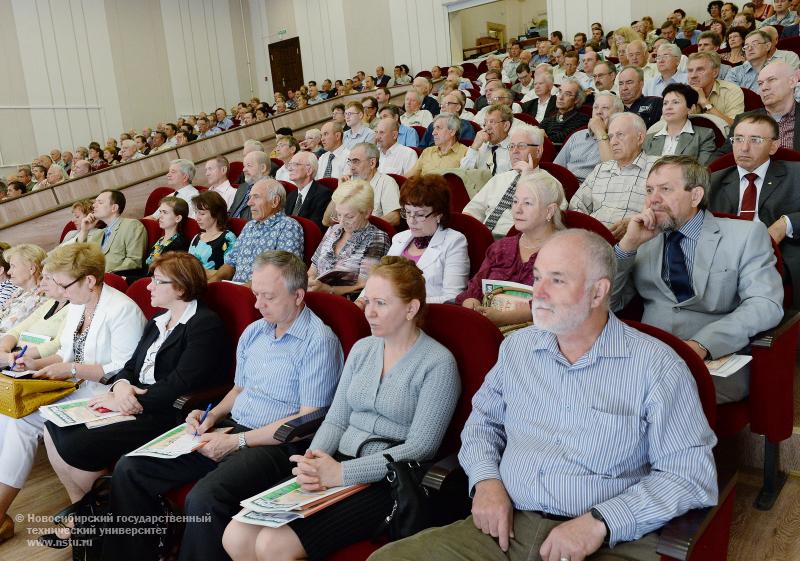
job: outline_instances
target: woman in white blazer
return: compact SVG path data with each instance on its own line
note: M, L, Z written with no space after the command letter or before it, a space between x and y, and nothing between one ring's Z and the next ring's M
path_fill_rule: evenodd
M139 307L123 293L102 283L106 260L97 245L77 243L59 247L46 259L46 266L56 285L60 286L70 303L62 332L60 349L55 355L38 359L15 355L20 370L36 370L34 377L60 380L73 379L83 381L77 391L64 399L69 400L85 398L109 390L100 382L123 367L135 350L143 331L145 319ZM0 416L0 511L4 515L0 527L0 541L13 536L13 522L5 513L24 483L31 469L39 438L43 432L44 421L37 411L21 419Z
M416 263L423 273L426 283L427 303L441 303L453 300L467 286L470 264L465 236L460 232L447 228L450 211L450 192L446 181L442 176L430 174L410 179L405 182L400 193L401 216L407 221L408 229L395 235L387 255L407 257Z

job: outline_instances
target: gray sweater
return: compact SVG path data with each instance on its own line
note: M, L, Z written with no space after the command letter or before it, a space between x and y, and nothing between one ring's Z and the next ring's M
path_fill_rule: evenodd
M378 481L386 475L386 460L382 455L385 450L396 460L427 460L433 458L448 427L460 393L460 381L455 360L449 350L421 331L420 336L411 348L382 379L384 340L378 337L368 337L356 342L346 361L332 405L309 447L332 454L337 451L349 456L355 456L360 444L368 438L381 437L405 442L399 445L387 448L385 444L368 444L361 453L361 457L343 462L343 485Z

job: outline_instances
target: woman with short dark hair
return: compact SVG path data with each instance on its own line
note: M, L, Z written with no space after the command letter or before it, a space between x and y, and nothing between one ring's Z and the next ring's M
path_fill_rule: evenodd
M219 193L212 191L206 191L200 193L191 200L195 210L195 219L202 232L194 236L189 245L188 252L199 260L206 272L207 276L214 274L224 263L224 258L233 248L237 238L231 231L226 229L228 217L227 204Z

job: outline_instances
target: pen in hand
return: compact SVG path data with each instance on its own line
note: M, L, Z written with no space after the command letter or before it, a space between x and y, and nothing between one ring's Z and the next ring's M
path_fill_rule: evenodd
M208 404L200 420L198 427L204 423L212 407L212 403L208 403ZM195 437L199 436L197 430L196 430L194 435Z
M28 349L28 345L26 343L22 348L20 353L10 365L9 369L13 371L15 368L18 360L22 358Z

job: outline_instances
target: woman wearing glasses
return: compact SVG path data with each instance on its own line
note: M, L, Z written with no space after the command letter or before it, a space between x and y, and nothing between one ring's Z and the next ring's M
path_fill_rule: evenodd
M387 252L389 245L388 235L368 221L373 209L373 191L370 184L363 180L351 180L340 184L332 196L335 218L331 217L336 223L329 228L311 259L312 264L308 271L308 290L348 296L360 292L364 287L370 272Z
M42 294L39 284L42 276L42 263L47 255L41 247L31 244L20 244L4 251L3 256L5 261L9 263L8 276L16 288L0 307L0 333L4 333L26 318L38 307L44 302L45 298Z
M411 178L405 182L400 192L401 217L407 221L408 229L395 235L387 255L405 257L415 262L422 271L426 282L426 303L442 303L452 301L467 287L470 263L467 248L467 240L463 234L447 227L450 215L450 193L446 180L440 175L430 174ZM363 298L356 301L363 309Z
M45 441L51 463L73 502L80 500L90 489L97 478L108 473L108 468L123 455L178 424L181 419L181 412L173 407L174 401L181 395L223 382L230 349L223 323L219 316L200 301L207 287L206 275L200 262L189 254L172 252L156 258L151 266L152 277L149 286L152 306L167 310L148 322L133 354L113 379L110 390L93 398L89 405L95 409L103 408L134 416L136 420L90 429L84 426L60 428L50 422L46 422ZM56 547L68 545L62 538L48 544Z
M121 369L131 356L142 333L144 318L138 306L126 295L103 283L105 260L100 248L95 244L77 243L57 248L47 257L46 266L54 284L60 287L64 297L70 301L60 339L60 347L57 353L43 358L34 358L27 354L16 358L18 370L35 370L34 378L81 381L79 388L64 399L70 400L86 398L105 393L108 389L100 382L103 378ZM0 416L0 511L5 513L30 472L38 444L38 439L43 433L44 421L38 411L20 419ZM0 527L0 537L10 537L13 533L13 525L7 515Z

